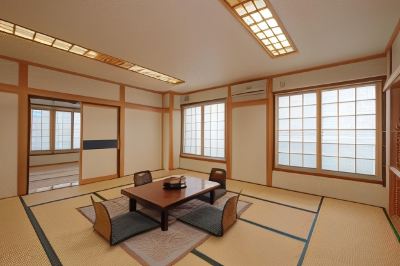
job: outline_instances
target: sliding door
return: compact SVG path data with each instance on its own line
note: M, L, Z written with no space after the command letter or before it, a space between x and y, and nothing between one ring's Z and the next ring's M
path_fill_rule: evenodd
M113 107L89 104L82 104L82 141L81 164L81 176L80 183L83 184L113 178L118 176L118 167L119 131L118 129L119 111L117 107Z

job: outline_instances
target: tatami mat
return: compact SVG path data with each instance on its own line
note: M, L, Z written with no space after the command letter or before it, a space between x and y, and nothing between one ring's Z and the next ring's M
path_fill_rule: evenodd
M277 202L313 211L317 211L318 207L321 197L313 195L296 192L280 189L268 187L261 185L259 185L232 180L228 180L227 183L228 189L233 191L238 192L243 189L242 193Z
M400 245L382 209L365 205L332 199L325 198L323 202L317 222L304 261L304 265L400 265Z
M241 218L284 232L301 238L306 239L312 224L315 214L280 205L243 196L239 198L244 201L252 202L253 203L241 216Z
M196 249L220 263L224 265L296 265L303 249L304 243L272 232L254 225L239 220L222 238L212 237Z
M32 210L45 233L49 241L63 265L140 265L129 255L123 249L118 246L110 247L108 242L94 232L92 224L79 213L76 208L91 204L90 195L83 196L33 207Z
M18 197L14 198L5 199L0 201L0 210L1 214L0 223L0 265L51 265L32 226Z

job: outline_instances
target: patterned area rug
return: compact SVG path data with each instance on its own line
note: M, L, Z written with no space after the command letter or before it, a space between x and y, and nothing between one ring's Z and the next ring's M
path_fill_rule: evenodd
M169 211L169 226L168 231L163 231L159 228L133 237L121 243L120 246L129 254L142 264L147 265L161 266L174 264L192 250L201 244L210 237L210 234L199 230L191 226L185 224L177 220L179 217L208 204L200 200L194 199ZM123 196L121 197L104 202L109 212L111 217L114 217L127 212L129 208L129 201L127 197ZM78 209L91 223L94 223L95 215L93 207L91 206L82 207ZM160 213L156 211L137 205L139 211L159 221L160 219ZM221 209L224 207L226 201L235 194L229 192L215 202L214 206ZM246 209L250 207L251 203L239 200L238 205L238 215L240 216Z

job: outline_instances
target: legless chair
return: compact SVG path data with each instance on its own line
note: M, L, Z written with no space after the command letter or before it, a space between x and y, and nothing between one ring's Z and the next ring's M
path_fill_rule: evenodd
M199 199L210 203L213 204L216 199L220 198L226 194L226 171L223 169L216 168L212 168L212 169L209 176L209 181L213 181L219 183L220 187L210 192L199 197Z
M147 171L143 171L134 173L134 184L135 186L139 186L147 184L152 182L152 175L150 171L146 170Z
M91 197L92 202L95 212L96 216L94 224L94 230L100 234L104 238L109 241L110 245L114 245L119 243L131 237L148 231L159 227L159 224L147 217L142 215L137 212L131 212L120 215L111 219L108 210L102 202L97 202Z
M177 219L183 222L198 228L202 230L210 233L216 236L221 236L236 222L237 218L237 205L240 194L231 197L227 201L224 206L223 211L213 206L208 206L202 207L187 214Z

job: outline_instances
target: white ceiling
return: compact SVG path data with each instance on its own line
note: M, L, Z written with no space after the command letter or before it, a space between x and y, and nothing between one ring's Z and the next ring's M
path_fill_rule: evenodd
M270 0L300 52L288 56L272 59L243 27L218 0L73 0L65 1L43 0L1 0L0 18L104 53L130 61L184 80L184 84L175 86L108 65L4 34L0 34L0 54L35 62L133 85L161 91L172 90L180 92L221 85L241 80L274 74L326 64L374 54L382 53L399 19L400 0Z

